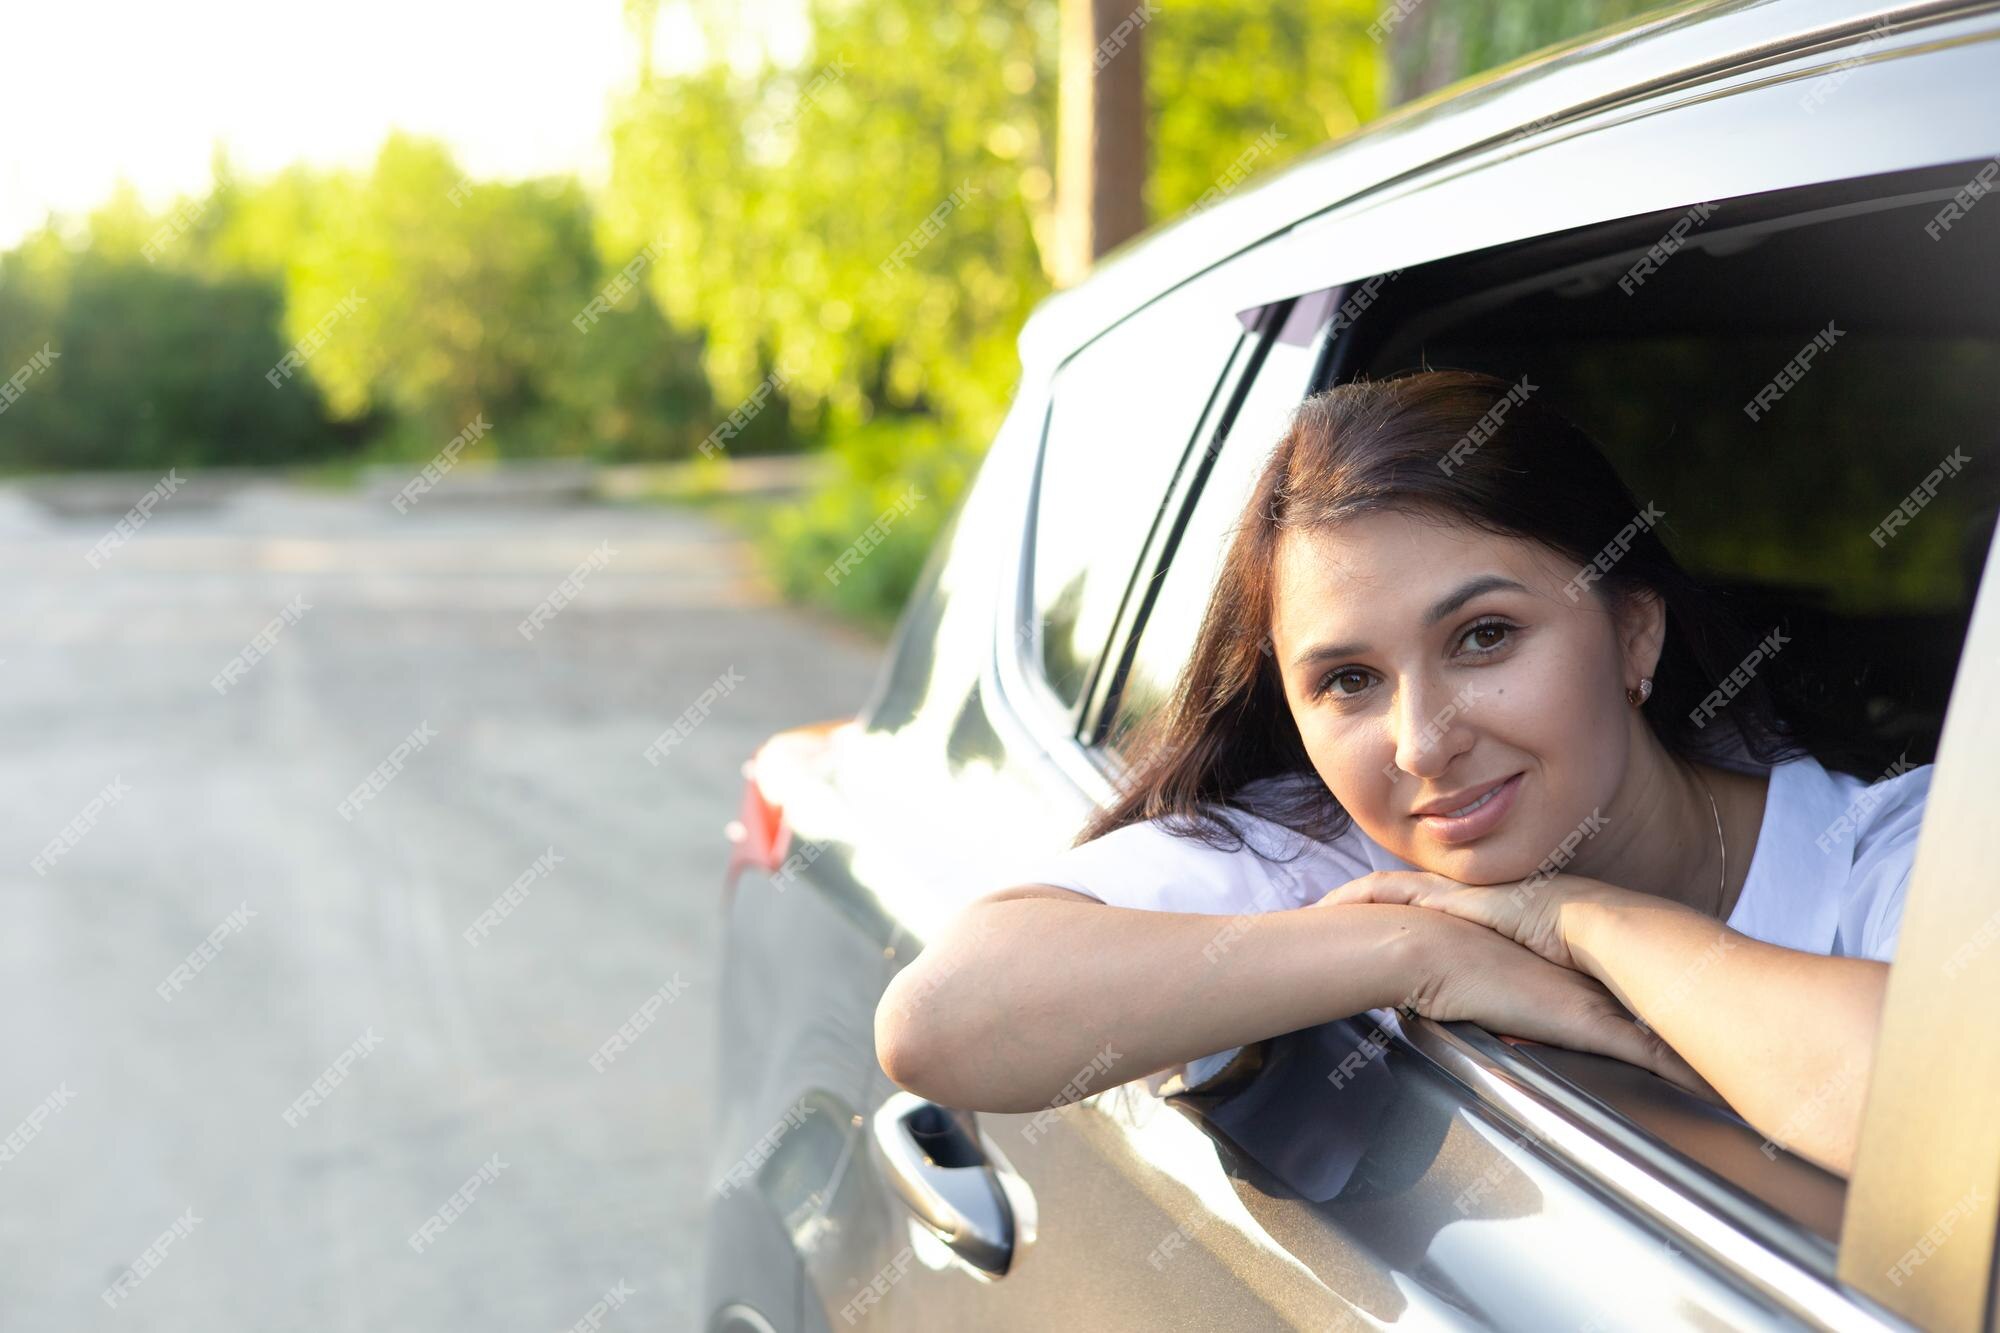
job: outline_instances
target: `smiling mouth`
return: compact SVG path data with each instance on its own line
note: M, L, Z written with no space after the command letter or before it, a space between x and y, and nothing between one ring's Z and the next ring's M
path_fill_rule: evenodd
M1504 790L1517 774L1513 774L1494 783L1480 796L1453 809L1447 810L1430 809L1412 811L1412 816L1416 818L1458 818L1479 810L1491 802L1493 798Z
M1461 817L1481 808L1492 801L1499 792L1502 783L1482 796L1472 803L1458 809L1446 812L1448 817Z
M1420 814L1416 817L1431 836L1441 842L1453 844L1470 843L1488 835L1510 817L1523 777L1523 773L1516 773L1496 784L1481 796L1450 811Z

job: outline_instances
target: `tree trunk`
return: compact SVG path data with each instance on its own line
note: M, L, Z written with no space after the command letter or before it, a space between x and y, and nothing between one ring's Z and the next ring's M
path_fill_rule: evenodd
M1081 279L1100 255L1143 230L1146 224L1143 194L1146 171L1146 138L1142 33L1156 8L1146 0L1063 0L1061 13L1056 284L1065 287Z
M1384 101L1385 110L1413 100L1454 82L1466 72L1459 69L1461 25L1470 20L1463 3L1456 6L1458 13L1447 13L1453 7L1448 0L1425 0L1403 13L1388 33L1389 86ZM1394 5L1384 12L1394 12Z

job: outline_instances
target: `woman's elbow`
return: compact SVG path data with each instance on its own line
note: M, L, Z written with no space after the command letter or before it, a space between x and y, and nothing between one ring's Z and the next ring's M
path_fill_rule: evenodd
M993 1060L994 1033L981 1022L991 1002L978 985L964 985L963 969L944 957L926 953L899 972L886 989L875 1011L874 1038L878 1064L894 1084L927 1100L958 1109L1000 1113L1044 1105L1046 1099L1024 1098L1005 1067Z
M878 1064L893 1083L917 1095L953 1108L999 1112L1047 1105L1046 1096L1029 1096L1036 1081L1000 1055L1015 1023L1006 1016L1018 1006L1024 957L1015 944L1024 939L1045 950L1048 933L1029 918L1010 912L994 913L990 904L1010 897L1046 896L1033 891L1011 890L974 904L890 981L875 1011L874 1038Z
M926 982L926 959L921 956L894 977L878 1003L874 1019L874 1040L878 1063L890 1080L900 1087L928 1099L950 1104L940 1083L947 1063L939 1058L938 1051L945 1044L930 1006L922 1002L935 987Z

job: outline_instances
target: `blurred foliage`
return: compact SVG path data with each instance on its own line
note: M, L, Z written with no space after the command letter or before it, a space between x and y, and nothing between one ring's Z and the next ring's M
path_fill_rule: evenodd
M671 328L641 284L628 283L602 314L584 312L634 258L600 255L591 203L569 179L506 184L469 181L440 145L395 134L365 174L292 169L258 185L242 183L219 157L210 191L150 214L124 189L72 234L52 224L0 259L0 365L20 367L46 342L60 355L0 418L0 468L306 463L353 455L410 461L427 458L482 414L491 430L464 457L580 455L615 461L688 457L717 417L700 362L700 335ZM790 444L769 428L744 440L747 450ZM299 348L301 371L286 374L280 360Z
M1686 8L1653 0L1439 0L1426 0L1398 18L1389 18L1396 0L1386 0L1381 17L1387 34L1389 96L1393 104L1407 101L1468 76L1509 66L1525 55L1584 33L1622 26L1639 16Z
M1052 0L1000 7L974 0L821 0L810 7L810 45L803 61L715 59L683 75L651 78L613 113L613 170L603 207L607 230L628 248L657 235L669 243L649 282L668 314L708 334L707 365L721 400L739 399L778 368L796 429L821 434L839 458L826 492L782 520L780 549L797 552L782 581L797 592L816 589L825 553L841 550L910 476L931 478L922 508L898 532L917 554L833 599L851 608L867 587L879 588L878 615L899 605L923 548L943 524L1005 409L1019 375L1014 340L1030 309L1050 291L1058 7ZM1353 0L1304 7L1275 0L1189 0L1144 27L1153 148L1148 187L1151 214L1169 216L1201 197L1238 163L1263 171L1378 114L1381 52L1363 33L1376 9ZM710 50L736 53L755 43L728 5L697 5ZM642 42L657 14L648 0L632 0Z
M864 425L836 427L830 446L832 466L828 479L803 504L775 509L759 541L766 564L787 598L824 602L851 618L886 631L915 581L935 536L937 515L950 513L938 497L962 495L976 462L948 441L945 424L934 418L886 415ZM860 561L844 571L834 567L839 556L877 522L885 535Z
M1149 216L1164 220L1182 212L1232 171L1239 159L1253 175L1349 133L1384 110L1384 61L1366 29L1379 17L1380 4L1341 0L1300 5L1293 0L1197 0L1174 6L1147 28L1149 117L1153 151L1148 192ZM1259 146L1272 128L1275 145L1268 152Z
M424 460L482 414L491 428L466 457L569 455L616 461L688 458L727 419L727 454L824 447L832 457L824 490L775 512L766 538L786 586L877 617L891 613L963 490L1015 387L1018 328L1051 286L1059 0L803 0L804 40L778 52L758 10L707 0L626 0L638 76L610 114L611 175L600 198L570 180L470 181L441 145L394 134L365 172L294 168L258 181L241 180L218 152L209 191L152 213L124 190L76 228L54 223L0 259L0 376L27 362L46 341L62 354L0 417L0 469L298 462L333 477L363 460ZM1244 173L1265 172L1378 116L1388 102L1649 7L1638 0L1429 0L1386 24L1395 0L1192 0L1150 9L1134 1L1149 92L1147 212L1164 220ZM856 574L831 585L824 566L911 483L925 498ZM655 35L664 17L700 43L655 72ZM298 375L265 378L294 347L309 352ZM594 322L585 312L601 293L610 309Z
M613 113L613 174L605 203L606 226L628 248L657 235L668 244L649 281L668 314L705 330L709 369L723 401L739 400L774 367L783 367L798 423L813 428L826 410L855 423L881 412L918 413L990 429L1011 387L1014 335L1045 290L1035 233L1048 214L1053 126L1053 3L1011 7L876 0L868 4L816 7L812 56L798 68L765 63L745 73L724 62L640 87ZM940 207L949 210L936 234L923 244L917 229ZM922 245L906 263L892 258L906 241Z
M279 293L266 283L238 276L218 277L161 269L110 254L87 253L75 259L39 247L0 258L0 366L23 367L47 345L54 357L0 418L0 466L12 469L135 467L153 470L224 463L277 463L338 449L342 443L310 382L276 394L263 377L285 352ZM243 386L239 392L217 392L223 384Z

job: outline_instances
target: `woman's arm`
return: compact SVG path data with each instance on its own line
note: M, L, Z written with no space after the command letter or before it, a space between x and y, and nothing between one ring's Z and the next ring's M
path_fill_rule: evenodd
M1366 906L1338 913L1297 908L1235 917L1112 907L1052 886L1031 886L998 892L970 905L888 986L876 1013L877 1059L894 1082L931 1100L971 1111L1028 1112L1239 1045L1381 1007L1410 1003L1431 1017L1474 1019L1497 1031L1622 1058L1689 1083L1694 1077L1662 1041L1637 1026L1600 984L1482 928L1409 906Z
M1591 975L1669 1043L1746 1120L1779 1145L1843 1175L1850 1170L1886 985L1888 964L1864 959L1822 956L1755 941L1684 905L1583 877L1564 875L1514 885L1470 886L1426 872L1379 872L1334 890L1315 909L1389 905L1421 906L1490 929L1550 961Z
M1822 956L1753 940L1690 908L1646 895L1615 889L1574 895L1563 907L1563 933L1571 956L1672 1045L1740 1114L1773 1142L1845 1176L1851 1169L1890 965L1867 959Z

